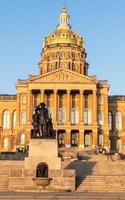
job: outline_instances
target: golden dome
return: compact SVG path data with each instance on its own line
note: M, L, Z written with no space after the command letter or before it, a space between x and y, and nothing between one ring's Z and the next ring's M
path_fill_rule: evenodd
M67 8L63 8L60 14L59 19L60 17L60 22L55 31L45 38L44 44L44 48L45 47L56 44L67 44L74 45L78 46L83 47L83 38L81 37L77 34L71 30L71 26L68 23L68 21L70 17L66 9Z

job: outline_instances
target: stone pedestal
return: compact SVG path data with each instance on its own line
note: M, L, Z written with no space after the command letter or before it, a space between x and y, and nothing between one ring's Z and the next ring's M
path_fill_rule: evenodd
M18 168L13 164L13 166L10 171L9 182L9 191L28 192L36 192L55 191L74 191L75 189L75 170L70 170L62 169L61 164L61 158L58 157L58 149L57 140L53 139L32 139L30 140L29 149L29 155L25 159L22 167ZM45 177L38 177L37 174L37 170L39 165L40 165L44 163L47 167L47 176Z
M32 139L30 140L29 149L29 155L26 159L25 157L25 169L29 169L36 170L36 168L38 164L43 162L47 164L50 172L50 170L61 170L61 158L58 158L57 140L55 139Z

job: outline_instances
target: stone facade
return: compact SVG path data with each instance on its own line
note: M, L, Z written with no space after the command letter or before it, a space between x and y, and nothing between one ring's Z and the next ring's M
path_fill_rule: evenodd
M25 80L18 80L16 86L16 95L0 95L0 151L16 151L16 149L23 148L29 144L30 135L30 131L32 127L32 114L36 105L37 105L41 102L45 102L51 116L52 116L54 128L57 133L57 138L59 146L67 146L65 147L77 146L81 148L91 147L99 145L105 147L109 152L110 141L108 125L108 105L112 110L115 104L108 102L108 92L109 86L107 81L100 81L96 79L96 76L88 76L88 64L86 60L87 55L85 50L83 38L74 32L72 30L68 22L69 16L66 9L64 7L60 14L60 22L55 31L45 38L43 48L41 54L41 59L39 65L39 74L34 76L32 75Z

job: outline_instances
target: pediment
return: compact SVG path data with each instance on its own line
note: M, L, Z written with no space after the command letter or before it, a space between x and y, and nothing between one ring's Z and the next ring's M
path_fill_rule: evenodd
M70 71L72 70L62 69L59 69L55 70L46 74L38 76L30 80L30 82L37 83L76 83L93 84L97 83L97 81L95 77L91 77L80 74L76 72Z

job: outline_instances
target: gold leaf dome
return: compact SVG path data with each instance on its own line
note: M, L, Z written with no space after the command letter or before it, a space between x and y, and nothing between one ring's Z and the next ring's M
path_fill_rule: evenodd
M59 17L60 21L60 22L55 31L46 37L45 36L44 47L47 47L53 45L65 44L78 46L83 48L83 38L79 36L79 35L72 31L71 27L68 23L68 21L70 17L66 9L67 8L63 8L61 12Z

